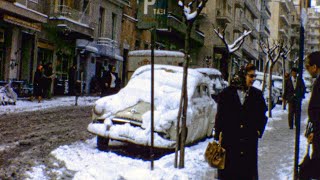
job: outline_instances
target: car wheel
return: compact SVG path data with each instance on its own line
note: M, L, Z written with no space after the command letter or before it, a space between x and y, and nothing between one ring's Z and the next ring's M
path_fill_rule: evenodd
M104 151L108 149L109 139L110 138L100 137L102 136L97 136L97 146L98 150Z

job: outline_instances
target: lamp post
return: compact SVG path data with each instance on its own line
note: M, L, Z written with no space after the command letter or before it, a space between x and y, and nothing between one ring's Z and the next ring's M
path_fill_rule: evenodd
M299 73L297 85L298 91L296 91L296 96L298 100L296 106L295 121L296 125L295 142L294 166L294 175L293 179L296 180L298 179L298 174L299 174L298 170L299 156L299 151L300 135L301 115L301 107L302 95L303 91L301 87L303 75L302 73L303 67L304 47L304 38L305 26L307 22L307 15L306 8L311 7L311 0L300 0L300 37L299 52L298 75Z

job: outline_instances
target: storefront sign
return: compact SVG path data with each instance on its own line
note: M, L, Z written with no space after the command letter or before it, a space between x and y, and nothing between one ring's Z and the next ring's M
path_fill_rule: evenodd
M139 6L138 15L137 15L139 20L138 23L138 28L143 29L149 29L155 26L158 28L165 28L167 24L167 1L165 0L139 0Z
M23 20L12 16L6 15L4 15L4 21L23 27L33 30L40 32L41 30L41 25L37 23L34 23Z

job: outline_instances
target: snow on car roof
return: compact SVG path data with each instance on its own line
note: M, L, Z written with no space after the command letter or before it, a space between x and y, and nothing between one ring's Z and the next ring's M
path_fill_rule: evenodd
M161 50L155 50L154 53L155 56L163 56L167 57L165 56L174 57L184 57L184 53L183 53L179 51L175 51ZM134 50L136 51L131 51L129 52L129 56L151 56L151 50Z
M154 91L155 115L155 127L160 129L166 126L171 126L172 122L171 121L177 118L179 107L181 92L183 73L183 69L182 67L166 65L154 65ZM101 98L95 102L95 109L102 112L107 112L104 116L104 118L108 118L117 112L133 106L140 101L151 103L151 80L150 82L151 75L150 71L151 67L150 65L146 65L137 69L126 86L117 93L117 94ZM205 83L209 84L210 79L193 69L188 69L188 82L187 86L188 92L188 101L190 102L198 84ZM150 123L150 113L147 112L143 117L143 126L148 127L147 123ZM191 111L189 107L187 111Z
M218 69L212 68L198 68L194 69L204 74L211 75L211 74L216 75L222 75L220 71Z

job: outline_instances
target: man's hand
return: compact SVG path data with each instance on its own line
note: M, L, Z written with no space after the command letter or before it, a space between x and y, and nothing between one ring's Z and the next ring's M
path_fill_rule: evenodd
M307 138L308 143L312 144L313 140L314 133L310 133Z

